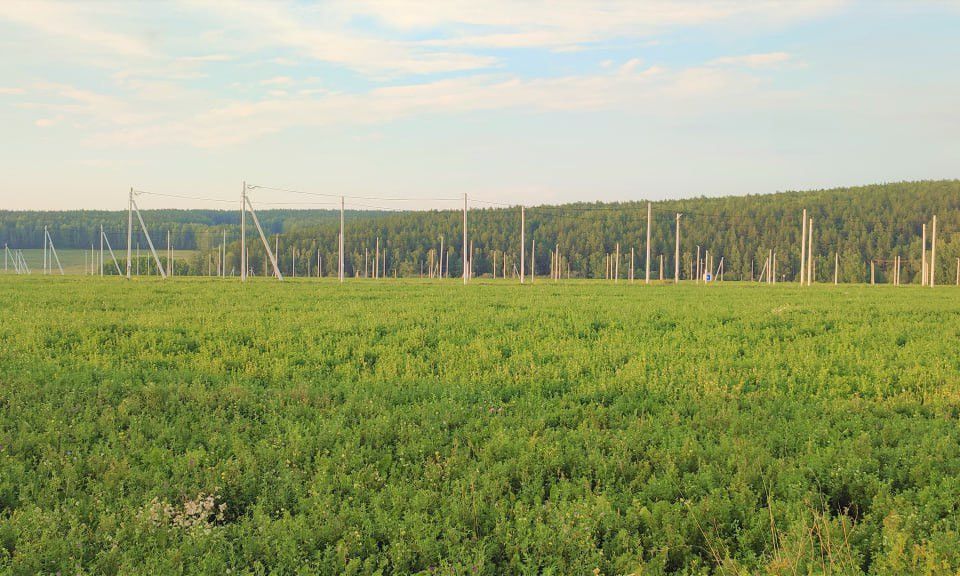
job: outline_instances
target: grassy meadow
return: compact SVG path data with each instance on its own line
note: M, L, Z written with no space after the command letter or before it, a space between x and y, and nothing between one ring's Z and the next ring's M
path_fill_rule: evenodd
M348 281L174 280L0 276L0 572L18 574L622 574L858 574L957 573L960 561L960 289L876 286L716 285L650 286L585 281L521 285L498 281Z

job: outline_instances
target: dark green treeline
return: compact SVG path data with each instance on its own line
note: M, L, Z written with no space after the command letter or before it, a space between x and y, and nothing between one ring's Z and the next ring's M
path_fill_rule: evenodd
M799 261L801 211L806 208L814 223L814 250L818 280L832 281L835 252L839 252L841 282L869 282L870 260L875 260L878 283L892 278L894 256L902 256L902 283L918 281L922 224L938 215L938 282L953 281L960 247L960 180L891 183L839 189L719 198L700 198L653 202L652 278L659 278L659 255L663 255L665 278L673 277L676 212L681 214L681 277L689 277L697 245L713 254L715 268L723 256L726 279L751 278L751 269L757 275L771 249L777 253L778 277L793 280ZM635 250L635 276L643 278L647 213L645 201L530 207L526 210L527 261L533 241L536 245L536 270L539 275L549 274L550 252L558 245L573 277L602 278L605 273L605 257L621 246L620 278L629 275L631 247ZM363 275L371 266L378 236L388 275L415 276L429 263L431 249L438 254L442 235L453 277L462 271L462 214L459 210L409 212L347 212L347 276ZM319 250L324 276L336 276L338 212L326 210L264 210L258 214L273 247L278 241L281 272L292 275L296 251L296 274L315 276ZM216 250L227 230L227 273L237 274L239 259L237 211L189 210L156 210L143 212L157 246L165 245L167 229L176 248L199 250L192 259L178 263L178 274L205 274L215 261ZM96 243L99 225L103 223L115 248L125 245L126 212L98 211L48 212L0 212L0 240L18 248L42 247L42 228L47 224L59 248L84 248ZM506 252L509 272L519 266L520 208L477 208L474 204L469 213L469 229L474 248L474 274L490 275L495 252L499 277ZM250 267L255 275L264 275L264 251L255 231L249 228Z

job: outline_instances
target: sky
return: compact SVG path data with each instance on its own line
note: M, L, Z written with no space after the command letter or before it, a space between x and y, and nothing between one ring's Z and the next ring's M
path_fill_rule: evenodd
M893 181L960 177L960 1L730 0L669 2L657 0L359 0L242 2L225 0L99 1L2 0L0 14L0 209L124 209L129 188L202 200L144 195L140 207L223 208L238 202L243 181L263 187L251 190L252 202L262 206L323 207L331 198L283 192L272 188L383 199L378 204L410 208L454 207L463 192L476 201L531 205L587 200L619 201L765 193Z

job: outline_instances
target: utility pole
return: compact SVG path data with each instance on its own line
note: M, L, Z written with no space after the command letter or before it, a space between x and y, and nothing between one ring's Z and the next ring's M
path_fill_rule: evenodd
M535 238L532 239L530 262L530 280L532 284L535 279Z
M616 255L615 270L614 283L618 283L619 279L619 274L620 252L620 244L616 242ZM559 255L559 250L558 253Z
M930 280L929 284L931 287L935 287L936 261L936 243L937 221L937 216L933 214L932 223L931 255L930 272Z
M341 195L340 225L339 242L339 282L343 284L344 278L344 201L344 197Z
M525 207L521 205L521 236L520 259L520 282L522 285L525 281Z
M922 248L921 271L921 286L926 286L928 277L927 272L926 245L927 247L926 236L926 226L925 222L922 226Z
M651 240L652 218L652 203L648 201L647 219L646 242L645 278L645 284L650 284L650 274L651 266L650 262L651 256Z
M126 270L126 275L127 279L131 279L132 271L132 232L133 218L132 220L133 212L133 188L131 187L129 192L128 201L128 222L127 247Z
M700 252L701 248L700 245L697 245L696 260L696 266L695 270L696 276L696 283L699 284L701 277L701 271Z
M101 223L100 228L100 239L99 262L99 275L103 277L103 264L104 260L103 257L104 237L104 233L103 226Z
M676 237L675 250L675 285L679 285L680 271L680 223L681 213L676 213L676 226L675 233Z
M807 280L807 284L808 286L812 285L813 279L813 224L814 220L811 216L808 221L808 234L807 257L808 261L807 272L808 273Z
M241 251L240 255L241 267L240 274L242 283L247 280L247 270L245 264L247 256L246 247L246 220L247 200L246 196L247 190L247 186L244 180L242 184L241 207L241 217L240 221L241 227L240 233L241 241ZM226 275L225 270L226 265L225 258L225 230L224 232L224 257L222 260L222 271L224 276Z
M462 250L463 272L463 282L465 286L468 282L469 259L468 256L468 244L467 240L468 236L467 223L467 216L468 202L467 193L463 193L463 241Z
M806 250L807 228L807 211L804 207L802 218L801 245L800 268L799 281L801 286L805 284L804 280L806 267Z

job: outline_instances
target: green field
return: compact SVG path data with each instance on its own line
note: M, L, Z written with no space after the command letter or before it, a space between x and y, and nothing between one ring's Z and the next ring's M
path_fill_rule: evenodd
M960 290L855 286L738 285L657 287L584 281L555 284L384 282L249 282L185 279L173 281L40 277L0 277L0 571L13 573L540 574L956 573L960 566Z

